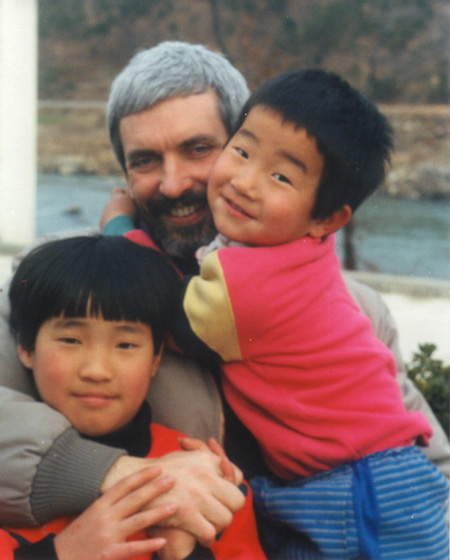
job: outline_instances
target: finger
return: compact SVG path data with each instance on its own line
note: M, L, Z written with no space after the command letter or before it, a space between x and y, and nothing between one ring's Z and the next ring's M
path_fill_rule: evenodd
M176 516L160 521L157 525L168 528L179 529L187 531L204 546L210 546L215 540L217 531L213 524L208 521L200 512L196 507L187 513L185 510L184 515L189 515L189 526L187 526L181 522L182 516L181 508L179 508Z
M211 502L205 502L201 508L200 512L203 516L214 528L216 534L222 531L232 522L233 516L233 512L229 508L225 506L220 502L216 500L211 500Z
M176 504L173 503L167 504L135 513L121 523L121 531L124 536L127 537L136 533L139 531L147 529L162 522L175 514L178 508Z
M236 482L236 472L231 462L226 455L224 450L217 441L213 438L209 438L208 443L208 447L213 453L221 458L220 466L224 479L235 484Z
M219 532L226 528L231 522L234 514L244 506L245 502L245 497L242 491L237 487L224 480L220 480L222 484L217 484L214 490L214 495L209 495L200 505L199 512L208 522L212 524L216 531Z
M174 517L160 523L161 526L180 528L189 532L204 546L208 546L214 542L216 535L228 526L232 522L234 512L239 510L245 504L245 498L242 492L236 487L228 482L223 481L224 486L222 490L224 492L219 500L211 494L205 495L201 503L194 506L190 504L186 507L180 506L177 513ZM190 522L186 526L186 518ZM228 502L225 506L223 502Z
M142 509L146 506L151 505L151 503L154 499L170 490L174 486L175 480L172 476L165 476L149 482L146 482L121 498L115 505L120 516L124 519L128 517Z
M162 548L167 544L167 540L163 538L153 538L155 539L150 539L131 541L125 543L115 544L112 545L107 552L107 556L109 560L124 560L141 555L150 554Z
M208 439L208 448L215 454L220 457L227 457L223 448L215 439L211 437L211 438Z
M206 476L214 482L209 485L210 491L209 500L205 500L205 504L211 505L211 509L215 508L216 502L218 502L227 509L234 513L242 508L245 502L245 498L241 490L234 484L222 478L214 479L210 476ZM201 512L208 517L209 510L203 511Z
M231 461L226 457L221 458L220 466L224 479L234 484L235 482L235 472L232 465Z
M243 483L244 478L243 473L237 466L230 462L234 472L234 483L237 487L238 486Z
M200 544L205 547L209 547L215 542L216 538L218 532L215 526L211 522L201 515L199 511L196 511L191 520L192 529L191 533Z
M152 481L161 474L161 469L157 466L150 466L139 470L132 474L125 477L112 486L100 499L107 501L109 501L112 505L135 490Z
M189 451L194 451L198 450L203 451L208 451L209 449L208 445L200 439L195 438L183 437L178 440L180 445L184 450Z

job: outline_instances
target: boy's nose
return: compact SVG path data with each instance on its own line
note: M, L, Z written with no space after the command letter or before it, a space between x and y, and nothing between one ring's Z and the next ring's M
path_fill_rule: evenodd
M81 379L97 382L102 382L110 380L112 377L112 372L107 354L103 352L92 351L86 356L79 369L79 375Z
M232 183L236 191L243 196L250 198L255 198L257 191L257 175L256 171L250 168L241 171L238 175L233 178Z

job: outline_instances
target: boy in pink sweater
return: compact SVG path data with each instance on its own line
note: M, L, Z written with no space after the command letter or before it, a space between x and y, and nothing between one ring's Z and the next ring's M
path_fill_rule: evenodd
M383 181L392 143L392 128L376 107L338 76L319 70L286 73L265 83L252 95L244 107L235 131L215 165L208 184L208 199L219 235L209 248L200 249L201 275L185 279L184 311L173 331L175 342L185 352L221 358L223 391L231 407L258 441L272 476L252 479L256 507L268 525L262 532L280 559L322 557L329 558L448 559L448 537L445 524L446 481L414 443L426 444L432 430L421 412L406 412L395 377L395 361L385 346L376 339L368 319L362 315L346 289L335 250L335 231L347 224L355 210ZM151 246L152 242L142 231L128 232L129 239Z

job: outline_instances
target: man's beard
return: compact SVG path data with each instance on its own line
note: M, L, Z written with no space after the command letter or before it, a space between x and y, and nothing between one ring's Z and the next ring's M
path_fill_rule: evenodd
M206 192L190 192L186 193L175 199L169 198L162 195L150 201L144 206L138 207L138 217L139 225L167 255L184 259L191 259L195 257L195 252L200 246L209 244L216 234L214 223L210 212L198 223L182 226L178 226L167 224L164 217L169 215L170 209L193 206L200 208L207 208Z

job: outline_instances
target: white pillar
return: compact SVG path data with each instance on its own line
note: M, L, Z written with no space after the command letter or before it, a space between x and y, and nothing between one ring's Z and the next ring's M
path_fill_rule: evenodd
M0 0L0 246L21 247L34 239L35 233L36 151L37 113L37 19L38 15L37 0Z

